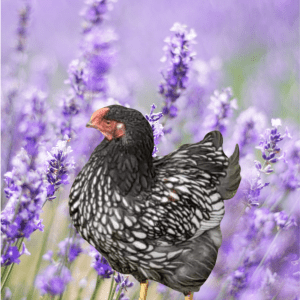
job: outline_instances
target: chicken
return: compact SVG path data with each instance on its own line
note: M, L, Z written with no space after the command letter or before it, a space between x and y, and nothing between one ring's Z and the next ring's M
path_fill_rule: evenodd
M194 144L186 144L164 157L151 157L154 145L152 128L143 115L137 110L117 105L110 105L94 112L87 126L95 128L103 133L105 139L96 147L87 163L76 177L71 189L69 199L69 211L74 225L78 232L106 258L113 269L124 274L132 274L142 285L149 280L154 280L183 293L186 297L199 290L210 274L215 265L218 251L222 241L220 223L225 213L223 200L230 199L235 195L240 182L239 149L237 144L229 160L222 150L223 137L219 131L213 131L207 134L202 141Z

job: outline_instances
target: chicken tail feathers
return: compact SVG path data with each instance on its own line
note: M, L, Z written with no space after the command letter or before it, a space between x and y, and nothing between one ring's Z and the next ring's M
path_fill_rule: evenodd
M217 188L218 191L224 200L231 199L235 195L240 183L241 179L240 173L241 169L240 165L239 164L239 147L237 144L232 155L231 156L230 155L228 168L226 170L227 175L225 177L221 177L219 178L220 184Z

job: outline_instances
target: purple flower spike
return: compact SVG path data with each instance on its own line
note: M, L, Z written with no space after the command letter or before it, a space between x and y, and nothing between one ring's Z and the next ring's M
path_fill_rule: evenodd
M255 107L249 107L248 109L242 112L237 119L236 123L237 122L234 133L235 139L239 146L240 150L240 157L245 156L252 145L257 143L259 140L259 135L264 129L266 125L266 117L262 112L257 111Z
M235 271L234 272L231 277L231 287L230 294L234 296L237 296L240 290L241 290L245 287L246 287L248 279L247 276L248 278L245 268L245 266L241 266Z
M58 256L64 259L65 255L70 263L74 261L79 255L83 250L82 247L83 239L78 235L80 234L75 234L77 235L73 238L67 238L59 243L58 246L60 250L59 249ZM68 254L67 252L68 250Z
M66 287L66 286L72 279L70 270L64 266L61 267L58 263L57 265L51 265L46 268L42 273L38 275L35 283L36 287L40 290L41 295L48 294L53 295L53 296L57 295L61 295L64 291Z
M65 140L58 141L56 146L52 148L52 150L48 152L47 167L47 172L46 174L48 183L50 184L47 188L47 195L49 201L55 199L54 193L55 193L61 184L68 185L68 174L74 167L74 162L73 157L69 157L72 150L70 146L67 146L67 138L65 135Z
M30 19L29 19L31 11L31 6L30 1L27 1L22 9L20 9L19 14L19 22L17 30L17 34L18 36L16 50L19 52L24 52L25 50L26 45L27 41L27 34L28 34L27 30L29 23Z
M126 279L125 277L124 279L124 275L123 275L119 273L118 272L117 276L114 276L114 278L116 282L117 283L121 283L121 286L122 288L131 287L133 286L133 282L130 282L127 275Z
M172 32L174 32L173 36L165 38L165 42L168 44L164 47L165 55L161 60L163 62L168 61L169 66L165 73L162 73L164 80L159 86L159 93L165 98L165 103L163 110L164 115L174 118L177 116L177 107L173 104L180 96L187 86L188 76L188 71L190 66L190 62L194 59L195 53L191 51L191 44L195 43L194 39L196 36L195 30L191 29L189 33L186 28L188 26L175 23L171 29Z
M24 237L29 238L32 233L38 229L42 231L43 227L39 218L43 204L46 200L46 188L41 170L31 170L29 167L31 160L27 153L24 149L21 149L17 156L12 160L13 170L5 174L5 180L7 185L4 190L8 201L6 206L1 213L1 221L2 241L3 245L2 252L2 262L6 265L16 262L18 262L19 255L28 254L24 244L21 253L17 254L17 249L12 246L18 239Z
M113 42L117 39L117 37L113 30L107 29L106 30L93 27L89 33L85 34L82 44L83 57L84 57L86 61L85 74L85 82L87 91L92 92L100 93L101 92L106 92L107 83L106 82L106 75L110 69L111 65L114 63L115 59L116 52L111 46Z
M90 249L91 249L89 253L94 259L91 266L95 269L99 276L104 279L105 278L110 278L113 273L113 271L112 269L105 258L93 247L91 245Z
M270 129L266 129L264 134L262 135L261 136L261 140L259 144L256 148L261 150L262 154L262 158L266 161L266 166L260 170L260 171L264 173L269 174L273 172L273 170L270 166L271 163L275 163L280 160L287 162L285 158L286 157L286 153L285 152L280 156L278 156L281 150L278 145L278 143L285 139L286 137L291 138L291 136L289 133L287 127L284 135L283 135L278 131L278 127L282 126L281 125L281 120L279 119L272 119L271 122L273 127Z
M15 246L10 246L7 250L5 255L2 255L1 258L1 265L3 266L11 265L9 264L15 263L19 264L20 261L19 258L21 254L19 252L17 247Z
M274 213L274 217L277 227L283 229L287 229L291 227L292 226L297 226L297 224L294 219L295 218L289 218L285 211L280 211L282 212L278 212Z
M259 174L250 182L251 186L249 190L248 190L246 194L246 198L248 202L251 206L258 206L259 204L258 200L260 195L261 190L265 187L269 185L269 183L263 183L261 179L260 174ZM256 164L257 166L257 163Z
M19 130L23 137L25 142L25 146L24 147L27 152L32 158L32 164L39 152L38 146L46 132L47 126L47 115L46 94L39 90L33 88L25 92L26 104L22 110L23 114L22 119L19 126Z
M119 284L118 285L116 289L116 291L119 291L121 287L121 290L125 289L126 292L128 287L129 288L133 286L133 282L130 282L128 278L130 277L128 276L126 276L126 279L123 274L118 273L117 276L114 276L115 282ZM118 299L126 300L129 298L125 297L124 293L121 293L120 298Z
M96 26L101 24L106 17L106 12L112 10L113 6L113 0L87 0L86 2L85 0L86 7L82 10L81 14L84 18L85 22L83 23L83 27L84 33L89 32L93 26Z
M223 134L225 133L229 122L229 118L233 115L233 109L237 109L237 100L231 98L233 97L231 88L230 87L223 89L220 93L217 89L211 97L211 101L208 107L213 112L207 116L205 122L206 126L208 130L219 130Z

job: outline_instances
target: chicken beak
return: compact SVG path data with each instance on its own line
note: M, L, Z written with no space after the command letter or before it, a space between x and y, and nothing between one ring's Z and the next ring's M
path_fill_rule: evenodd
M86 127L92 127L93 126L91 120L86 124Z

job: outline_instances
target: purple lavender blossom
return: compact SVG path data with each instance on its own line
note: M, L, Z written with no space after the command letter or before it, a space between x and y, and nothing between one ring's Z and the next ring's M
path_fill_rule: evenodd
M282 211L274 213L274 219L276 223L278 229L285 229L285 230L291 227L292 226L296 226L297 224L294 218L289 218L285 211Z
M153 113L156 106L155 104L152 104L150 114L146 114L145 117L148 121L150 124L152 128L154 140L154 147L153 151L152 156L155 157L157 152L159 151L157 147L158 146L160 137L164 135L163 128L162 124L159 123L159 120L163 117L163 113Z
M3 246L2 257L2 261L9 250L12 244L16 242L19 238L24 237L29 238L32 233L37 229L43 232L43 226L39 217L43 205L46 199L46 187L42 178L41 170L36 171L29 168L30 162L30 158L25 150L23 148L18 155L12 160L13 170L5 174L5 178L7 186L4 190L8 201L6 206L1 213L1 226ZM12 256L16 259L16 253ZM16 249L13 247L14 254Z
M130 277L128 276L127 275L125 279L123 274L118 273L117 276L114 276L114 279L117 284L118 282L117 288L116 286L116 291L120 293L119 297L116 299L121 300L129 300L122 291L123 290L127 291L127 288L129 288L133 286L133 282L130 282L128 278ZM121 293L120 291L121 288Z
M22 254L31 255L29 251L27 249L24 242L22 244L22 249L20 252L19 249L15 246L9 246L7 250L6 249L6 254L1 256L1 266L7 266L13 263L15 263L19 264L20 261L19 258Z
M285 151L282 156L278 157L276 155L280 152L280 148L278 147L277 143L283 140L286 136L290 138L290 135L286 128L286 132L283 136L278 132L277 127L281 125L280 119L272 119L273 129L266 129L264 135L261 135L261 139L258 146L256 147L262 151L262 157L265 161L263 166L258 160L254 160L255 167L258 172L255 177L251 179L250 184L250 188L247 190L246 195L247 202L251 205L258 206L259 204L258 199L260 195L262 189L269 185L269 183L263 183L261 177L261 173L270 174L274 172L272 165L272 163L276 163L277 161L282 159L285 160Z
M186 115L192 116L187 120L186 127L188 132L191 132L194 141L197 142L207 133L201 132L203 129L194 121L199 121L203 119L207 110L206 108L210 97L218 83L220 79L222 73L221 72L222 63L221 59L217 57L214 57L207 61L197 58L193 63L190 69L190 73L189 84L188 88L185 102L183 107L180 107L180 109L186 111ZM180 116L185 117L182 113Z
M82 13L84 20L82 38L80 45L81 53L79 57L71 62L68 70L69 78L65 82L71 87L67 96L63 97L62 102L62 116L60 121L55 126L62 136L66 134L75 141L80 139L80 132L83 126L79 126L84 118L90 117L93 104L91 100L97 99L107 100L106 92L108 87L107 80L107 75L115 58L115 51L111 45L117 38L113 30L102 28L102 24L105 17L105 13L112 8L112 1L108 0L92 0L86 2L86 6ZM94 143L95 139L89 142Z
M161 60L162 62L169 61L169 66L166 73L162 73L164 79L159 88L159 93L163 96L165 101L162 113L166 116L173 118L177 117L178 110L174 103L180 96L187 86L188 77L188 73L190 62L194 59L195 53L191 51L190 47L194 42L196 35L195 31L192 28L189 33L186 28L188 26L175 23L170 30L175 34L171 37L167 37L164 41L168 44L163 48L165 52L165 56Z
M73 157L69 157L72 150L70 146L67 146L67 140L58 141L56 146L52 148L52 150L48 153L47 166L47 170L46 174L49 185L47 187L47 196L48 200L52 200L57 197L53 195L58 189L61 184L65 185L69 184L68 178L68 174L74 167L74 162Z
M113 2L115 1L109 0L89 0L85 1L86 6L84 8L81 13L84 19L84 23L82 25L84 32L85 33L90 31L92 27L99 25L104 21L107 17L106 13L113 8Z
M61 103L62 110L61 111L63 117L60 125L57 131L58 131L59 135L63 137L65 135L71 138L71 139L76 138L76 132L77 128L74 124L73 120L75 116L79 114L81 108L75 95L72 95L71 92L68 96L64 96Z
M205 120L206 128L209 130L219 130L223 134L225 133L229 122L229 118L233 115L233 109L237 109L237 100L232 98L233 96L231 88L228 87L222 90L222 92L215 90L213 94L210 99L211 101L208 107L213 112L208 115Z
M27 152L31 157L32 161L31 164L34 165L34 160L38 154L39 150L39 143L43 139L46 132L47 126L47 117L46 113L47 109L45 99L46 101L46 94L39 90L32 88L24 93L26 100L24 108L22 110L22 119L19 126L19 132L21 133L25 143L24 147Z
M19 52L24 52L26 46L27 38L27 34L28 34L27 30L29 23L30 19L29 19L31 11L31 5L30 1L26 1L24 4L23 8L20 9L19 14L19 22L17 30L17 43L16 50Z
M66 287L66 286L72 279L71 273L69 269L67 267L57 264L55 265L49 265L42 273L37 276L35 283L36 287L40 290L41 295L48 294L55 296L56 295L61 295L64 291Z
M133 286L133 283L129 281L128 276L124 279L124 275L123 275L119 273L115 276L114 277L114 278L116 282L117 283L121 283L121 286L122 288L129 287Z
M280 177L278 181L279 186L281 186L283 190L292 192L297 191L300 186L299 170L300 168L300 140L294 141L295 140L290 140L285 147L287 150L286 158L288 162L288 164L279 168L278 172L280 172ZM287 166L288 168L285 167Z
M112 47L112 42L118 38L112 29L102 29L95 27L85 34L82 44L82 48L83 56L86 62L85 70L86 80L86 87L87 91L92 92L98 93L102 92L105 93L107 85L106 79L106 75L110 69L115 59L116 52Z
M71 87L73 91L73 93L79 97L83 97L83 93L84 93L87 82L87 75L85 70L86 66L85 62L78 59L73 59L69 65L68 72L69 77L65 82L66 84L70 84Z
M240 266L238 269L233 272L231 279L232 281L231 280L230 294L233 296L237 296L240 290L241 290L247 286L247 281L248 277L247 275L245 266Z
M62 258L66 257L68 262L70 263L74 261L79 255L79 254L83 252L82 246L83 242L83 240L80 235L76 233L76 235L75 236L70 238L70 237L65 239L58 244L59 249L58 256L58 257ZM48 254L50 258L50 253ZM47 258L47 257L48 256L44 257Z
M110 278L113 273L113 271L112 269L105 258L97 251L94 247L90 246L90 250L91 249L89 253L94 259L91 266L95 269L98 275L99 276L104 279L105 278Z
M259 173L257 173L257 176L250 181L250 186L246 193L246 197L247 203L251 205L252 206L258 206L259 204L259 199L261 192L262 189L269 185L269 183L263 183Z
M266 123L266 117L263 113L259 111L254 107L250 107L246 110L241 112L239 116L236 121L235 131L234 133L234 137L239 146L240 152L240 157L245 156L249 150L249 147L258 142L260 133L262 132L265 127Z
M287 128L285 134L281 135L278 130L278 127L281 126L281 119L272 119L272 129L266 129L264 134L261 136L261 140L259 144L256 148L261 150L262 154L262 158L264 159L266 165L267 166L263 167L259 164L256 166L259 171L264 173L269 174L273 172L271 165L271 163L275 163L280 160L284 160L286 163L285 157L287 152L285 152L280 156L278 156L281 150L277 144L282 141L285 137L291 138Z

